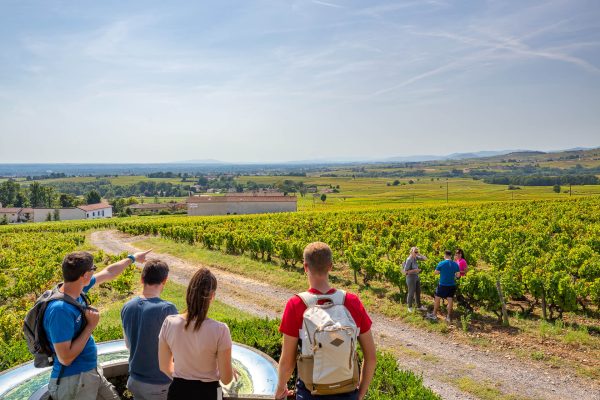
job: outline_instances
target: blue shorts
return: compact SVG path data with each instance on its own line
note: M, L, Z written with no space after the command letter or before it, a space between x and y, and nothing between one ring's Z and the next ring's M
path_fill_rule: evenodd
M435 296L438 297L447 299L448 298L453 298L456 292L457 287L455 286L448 286L438 285L435 291Z
M298 380L296 384L296 400L358 400L358 389L352 392L332 395L322 395L318 396L316 395L312 395L301 380Z

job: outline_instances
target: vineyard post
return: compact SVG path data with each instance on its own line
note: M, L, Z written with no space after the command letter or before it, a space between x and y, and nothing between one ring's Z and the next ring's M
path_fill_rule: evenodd
M542 288L541 301L543 319L546 320L547 320L547 307L545 294L545 290L546 289Z
M502 315L502 322L504 326L510 326L507 310L506 303L503 294L501 286L500 277L499 273L496 278L496 287L501 305Z
M493 240L489 243L487 251L483 255L485 261L493 265L495 270L496 286L499 301L501 306L502 316L502 324L505 326L509 326L510 324L505 300L500 279L507 262L507 257L510 252L509 243L501 237L500 238Z

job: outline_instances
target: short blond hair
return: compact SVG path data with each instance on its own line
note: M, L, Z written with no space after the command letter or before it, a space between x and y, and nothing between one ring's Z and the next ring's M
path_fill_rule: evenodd
M330 265L332 265L333 260L331 248L326 243L320 242L313 242L306 246L303 253L304 261L312 273L320 275L326 274Z

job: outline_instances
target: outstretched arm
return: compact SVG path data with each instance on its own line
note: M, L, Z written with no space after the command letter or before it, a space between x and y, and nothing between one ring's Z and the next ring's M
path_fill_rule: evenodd
M293 394L293 392L287 388L287 383L294 370L297 352L298 338L283 334L283 346L278 368L278 383L275 398L278 399L286 399L288 396Z
M359 400L361 400L366 396L368 388L371 382L375 372L376 362L376 349L371 329L367 332L361 334L358 338L364 356L359 389Z
M96 284L100 284L114 279L124 271L132 262L128 257L118 262L110 265L101 271L93 275L96 279ZM135 257L135 261L141 263L145 262L146 255L153 250L149 250L135 253L133 256Z

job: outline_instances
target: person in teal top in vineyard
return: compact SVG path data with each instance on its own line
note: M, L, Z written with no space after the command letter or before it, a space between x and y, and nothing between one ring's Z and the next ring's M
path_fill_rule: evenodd
M84 314L73 305L61 300L54 300L48 304L43 316L43 327L55 357L48 387L49 392L53 400L73 400L120 399L114 387L106 379L97 363L97 349L92 333L99 321L100 316L97 310L87 307ZM109 266L96 274L92 254L85 252L74 252L66 255L62 263L62 271L64 283L59 290L84 306L85 302L81 295L86 293L97 284L109 281L120 275L126 267L135 262L144 262L147 252L139 252Z
M456 278L460 276L460 269L458 264L452 260L452 252L447 249L444 253L444 260L439 263L435 269L435 273L440 275L440 280L435 292L434 310L431 314L427 314L427 318L437 320L437 313L439 309L441 299L443 298L447 300L447 314L446 321L451 323L451 319L453 304L453 298L456 292Z

